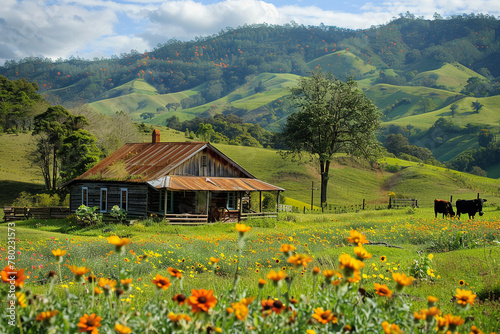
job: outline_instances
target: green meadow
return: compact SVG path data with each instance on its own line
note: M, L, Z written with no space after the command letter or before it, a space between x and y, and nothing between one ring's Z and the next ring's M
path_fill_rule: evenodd
M500 213L496 207L487 207L484 216L473 220L435 219L431 208L388 210L370 210L344 214L280 214L279 219L251 220L245 223L252 228L245 234L243 247L234 224L211 224L203 226L175 226L150 220L138 221L130 226L109 222L87 227L77 225L74 218L59 220L29 220L16 223L15 230L19 250L17 266L25 269L27 278L23 289L39 295L48 295L49 304L74 322L68 326L76 326L82 307L103 317L101 330L110 330L117 321L141 332L147 324L138 319L146 319L151 305L158 311L148 319L159 326L159 315L165 311L195 316L186 305L180 307L170 300L178 293L189 294L192 289L213 289L219 300L208 318L199 318L200 326L210 324L225 331L259 333L277 332L265 325L270 321L283 327L278 333L311 330L322 332L339 332L347 323L365 332L362 322L371 323L377 333L383 332L381 324L384 320L397 324L406 332L421 331L434 332L435 320L431 327L425 327L425 322L414 322L413 313L428 308L427 296L435 296L442 316L452 314L466 320L456 329L460 333L469 333L473 325L487 333L500 329L499 228L497 217ZM339 270L339 257L343 254L353 254L353 246L347 240L351 230L362 232L371 243L363 245L372 257L365 259L358 283L349 283L346 295L324 278L323 270ZM107 298L98 297L93 301L87 285L78 284L67 265L86 266L99 278L117 279L118 275L132 280L132 288L117 299L109 297L121 312L114 315L108 308ZM299 302L292 307L297 311L297 322L287 322L290 313L262 317L261 300L268 296L287 302L291 297ZM233 323L225 308L244 297L258 297L249 307L248 318ZM335 301L358 293L358 286L363 286L365 302L357 306L365 315L354 315L336 305ZM294 245L297 254L308 254L312 261L303 268L294 266L280 250L282 244ZM310 318L318 306L338 313L339 327L317 323ZM56 249L67 250L59 277L50 285L53 292L49 294L47 274L51 269L59 275L59 268L51 252ZM106 238L113 235L127 236L131 241L123 255L113 254L114 246L109 244ZM455 298L458 289L468 291L476 295L473 305L461 310ZM394 273L413 275L415 280L401 292L395 291ZM159 274L169 278L173 285L160 294L151 281ZM273 270L294 278L287 284L274 285L268 275ZM385 284L393 293L392 297L377 296L374 284ZM23 316L30 310L34 315L42 310L40 304L32 302L28 308L18 310ZM182 283L169 274L168 268L175 268L182 273ZM64 301L67 292L81 299L68 303ZM57 318L49 324L54 328L63 328L63 323ZM257 287L259 278L268 281L261 290ZM4 224L0 229L2 237L8 233ZM312 267L318 267L321 271L315 277ZM3 259L7 250L2 247L0 254ZM172 322L160 325L168 329ZM238 283L233 282L237 271ZM28 317L24 321L36 323ZM5 333L15 333L10 328ZM214 264L211 258L219 259Z

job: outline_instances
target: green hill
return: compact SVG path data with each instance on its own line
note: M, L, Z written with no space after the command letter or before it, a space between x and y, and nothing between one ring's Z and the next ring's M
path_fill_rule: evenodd
M460 93L467 83L467 80L471 77L477 77L485 80L485 78L472 70L458 63L447 63L437 69L418 73L410 82L413 84L420 84L424 80L435 80L436 85L445 87L449 91Z
M164 107L169 103L178 103L185 98L197 94L197 88L177 93L163 94L158 94L156 88L141 79L137 79L132 81L111 90L104 95L102 100L97 101L89 104L96 110L107 115L111 115L118 111L123 111L129 114L133 119L137 121L141 120L140 114L150 112L156 114L158 113L157 108ZM184 118L189 116L186 114Z

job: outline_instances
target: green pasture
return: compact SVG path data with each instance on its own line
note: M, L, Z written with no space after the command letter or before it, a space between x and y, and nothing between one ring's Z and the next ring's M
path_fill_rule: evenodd
M447 90L458 93L460 93L467 84L467 80L471 77L478 77L483 79L485 78L472 70L458 63L447 63L437 69L431 70L419 73L410 81L415 84L419 84L421 80L428 78L435 78L437 86L445 86Z
M335 73L336 76L343 79L346 77L352 76L358 78L372 78L376 77L375 70L376 72L376 67L367 63L354 54L348 51L343 50L334 53L328 54L308 62L307 65L311 70L320 69L326 72ZM359 86L363 87L365 86L361 85Z
M473 317L475 325L488 333L500 327L500 286L498 261L500 253L497 217L500 213L496 207L486 207L484 216L471 221L464 219L435 219L432 208L388 210L369 210L345 214L317 214L281 213L278 221L272 219L247 221L252 228L247 234L243 252L239 255L237 246L238 234L233 224L212 224L204 226L176 226L145 220L130 226L108 223L87 227L78 226L72 218L61 220L32 220L17 222L15 228L19 247L23 247L18 265L28 267L30 277L26 285L36 293L43 293L44 287L38 284L49 270L58 270L57 265L53 264L51 250L57 248L67 249L69 264L90 266L95 274L105 277L114 277L118 261L134 282L132 307L140 308L150 300L156 289L149 282L158 273L168 276L167 267L173 267L183 271L183 291L200 288L214 289L219 295L231 289L236 266L240 267L241 278L237 291L245 291L246 296L254 296L259 293L256 282L271 270L284 270L295 277L291 287L291 294L298 298L302 295L311 295L315 281L311 273L312 266L318 266L321 270L338 268L338 257L343 253L352 254L352 246L345 241L351 229L363 232L369 241L380 244L364 246L374 257L365 261L362 284L372 298L374 283L386 284L392 288L392 271L409 274L416 261L422 261L432 254L431 274L426 274L405 290L405 297L412 305L410 314L426 306L429 294L439 298L438 307L445 313L456 313L453 297L457 288L471 290L478 295L475 305L463 317ZM303 273L293 270L279 251L279 246L284 243L295 245L297 253L313 255L313 261ZM108 244L105 238L110 235L129 236L132 241L124 255L110 254L114 247ZM77 286L72 284L72 275L64 265L62 269L63 281L75 294L79 291ZM271 283L264 287L263 294L272 296L277 293ZM179 292L181 288L176 283L167 292L167 297ZM217 268L210 264L210 256L221 258ZM5 237L7 228L4 223L0 227L0 235ZM137 261L138 255L147 255L147 260ZM56 291L63 292L59 286Z

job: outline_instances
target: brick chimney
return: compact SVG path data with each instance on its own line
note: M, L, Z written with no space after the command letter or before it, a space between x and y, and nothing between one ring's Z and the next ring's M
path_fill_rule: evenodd
M153 145L155 143L159 143L160 141L160 131L158 129L154 129L152 133L152 141Z

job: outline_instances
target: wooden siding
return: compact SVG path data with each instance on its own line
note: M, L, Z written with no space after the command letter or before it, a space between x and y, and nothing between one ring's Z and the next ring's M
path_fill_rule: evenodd
M146 215L147 210L148 188L147 184L139 184L98 182L76 182L70 186L70 209L73 213L82 203L82 187L88 187L88 202L87 206L92 207L96 206L100 207L101 188L106 188L108 193L107 200L107 210L104 212L110 212L112 207L116 205L120 206L120 192L122 188L128 189L128 208L127 213L130 215Z
M221 157L221 156L210 150L205 149L185 161L180 165L172 170L169 174L171 175L186 176L196 176L219 177L248 177L237 168ZM205 164L203 163L204 157L206 157Z

